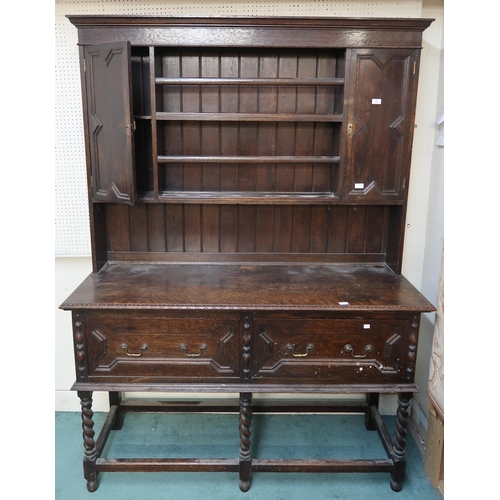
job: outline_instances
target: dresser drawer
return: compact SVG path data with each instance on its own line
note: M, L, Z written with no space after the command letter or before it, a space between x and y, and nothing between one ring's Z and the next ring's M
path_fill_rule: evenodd
M314 384L344 384L409 382L413 380L418 326L409 319L295 319L285 320L260 318L254 321L253 364L253 380L257 382L282 383L285 379Z
M234 380L239 382L239 320L238 316L224 317L158 317L154 315L123 315L97 314L85 316L83 323L85 344L87 380L92 381L111 381L122 382L140 378L141 382L192 382L206 380L210 382Z

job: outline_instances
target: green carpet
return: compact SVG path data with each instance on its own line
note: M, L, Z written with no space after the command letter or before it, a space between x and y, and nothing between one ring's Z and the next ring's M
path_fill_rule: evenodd
M388 499L443 500L440 492L431 485L424 470L422 457L411 435L407 437L407 472L402 492L394 493L389 486L390 475L386 473L254 473L250 492L244 493L239 490L237 473L100 473L98 490L92 493L87 491L82 469L83 445L80 412L55 412L56 459L55 468L56 500L115 500L161 499L166 500L234 500L292 500L343 499L384 500ZM238 456L239 444L238 414L193 414L127 413L122 430L112 431L103 455L107 457L199 458L233 458ZM252 456L257 458L387 458L376 431L371 432L364 430L364 415L342 415L334 414L312 415L289 415L255 414L252 419L251 436ZM96 413L94 417L96 438L105 418L105 413ZM392 437L395 417L383 417Z

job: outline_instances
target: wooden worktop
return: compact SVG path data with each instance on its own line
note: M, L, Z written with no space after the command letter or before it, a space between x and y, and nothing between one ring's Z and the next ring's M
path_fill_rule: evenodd
M70 296L60 307L65 310L88 309L158 309L267 310L372 311L408 311L431 312L436 309L403 277L397 277L382 264L369 265L309 264L268 264L264 265L218 264L128 263L109 263L99 274L91 274Z

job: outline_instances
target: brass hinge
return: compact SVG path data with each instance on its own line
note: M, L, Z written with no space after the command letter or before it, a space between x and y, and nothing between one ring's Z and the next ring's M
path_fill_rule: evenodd
M126 125L125 128L126 134L129 136L133 135L132 134L136 129L136 123L134 119L133 122Z
M415 60L413 67L413 74L416 74L416 62Z
M86 61L84 58L83 63L83 71L86 72Z

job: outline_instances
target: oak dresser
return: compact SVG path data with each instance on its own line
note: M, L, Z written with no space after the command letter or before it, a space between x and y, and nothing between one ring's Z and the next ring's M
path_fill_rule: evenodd
M60 307L72 313L77 392L82 406L85 478L89 492L98 488L98 473L117 471L238 471L241 491L250 489L252 472L388 472L392 490L401 491L405 470L405 441L410 401L417 388L414 381L420 314L436 310L401 274L404 233L422 34L432 19L262 18L176 18L73 15L68 18L77 29L79 42L93 265L93 272ZM378 431L388 456L375 460L287 460L251 458L252 394L262 394L366 395L360 405L329 405L329 410L364 412L366 429ZM107 459L101 455L111 430L121 428L126 411L186 411L174 405L130 402L121 397L125 393L238 393L239 431L235 432L236 456L225 459ZM378 395L385 393L399 394L395 433L392 438L378 412ZM108 391L111 409L99 436L95 438L92 404L93 391Z

